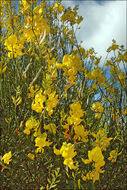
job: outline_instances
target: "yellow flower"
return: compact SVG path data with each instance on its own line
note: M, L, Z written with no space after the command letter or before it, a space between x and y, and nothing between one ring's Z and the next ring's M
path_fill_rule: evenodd
M27 128L24 129L26 130L22 131L27 135L31 134L30 133L30 130Z
M36 94L35 99L32 104L31 106L33 111L34 109L37 113L41 113L44 108L43 103L45 102L46 98L43 94L42 96L42 90L38 90L40 91Z
M95 67L93 71L89 71L87 75L86 73L85 76L87 79L94 80L96 82L97 82L98 85L102 85L102 83L104 83L106 79L105 76L102 75L103 72L100 67L97 67L96 69Z
M55 145L53 148L54 152L56 155L60 155L60 150L58 149L56 149Z
M94 112L99 112L95 114L95 119L100 119L101 115L102 111L103 113L103 108L100 102L95 103L97 104L94 103L92 106L92 110L96 111Z
M30 6L30 5L29 1L25 0L23 0L22 4L23 2L23 5L24 8L23 9L25 10L29 8Z
M105 151L106 151L106 149L110 144L110 140L111 142L112 138L103 138L102 140L101 138L100 144L100 148Z
M68 124L73 125L71 124L78 125L81 123L82 119L80 118L84 116L85 110L84 112L81 108L81 104L78 102L71 104L70 107L70 115L67 119Z
M59 150L54 147L53 150L54 148L54 152L56 155L60 155L61 154L63 158L64 156L64 164L66 165L71 169L75 169L78 167L74 166L72 158L76 156L77 154L77 152L74 152L74 145L70 143L67 144L66 142L63 142L63 144L60 150Z
M94 103L92 107L92 110L95 110L95 112L99 112L102 113L103 112L103 108L101 104L101 102L97 102L96 104Z
M119 49L119 45L117 45L115 40L113 40L112 45L113 46L110 46L107 50L107 52L111 52L113 50L114 51L118 49Z
M85 175L87 176L82 175L82 178L84 181L89 180L93 180L94 184L95 182L95 181L99 180L100 174L95 170L91 171L90 171Z
M5 42L5 44L4 44L9 51L12 51L16 48L18 39L17 38L16 34L12 34L14 35L9 36L7 40Z
M81 106L80 102L77 102L70 105L71 110L70 114L80 115L78 116L83 117L84 113L84 112L81 108Z
M59 101L58 99L58 95L56 95L56 92L52 92L54 93L49 94L48 100L46 102L46 109L48 112L49 116L51 116L53 112L53 107L54 109L57 105Z
M36 136L35 142L35 146L39 147L37 148L37 152L42 152L43 154L44 150L43 147L48 146L49 146L53 143L52 142L46 141L47 135L48 134L44 133L43 134L37 137Z
M80 187L80 179L78 179L78 187L80 190L81 185Z
M69 29L67 26L63 31L64 35Z
M114 98L109 98L110 99L108 99L110 103L111 101L111 104L114 100Z
M110 153L110 157L108 157L108 160L111 160L111 162L116 162L117 156L121 154L123 152L118 153L116 150L112 150Z
M101 55L100 58L96 58L96 62L95 60L94 64L97 65L100 63L100 59L103 57Z
M107 66L107 67L111 65L111 60L107 60L105 66Z
M77 24L79 24L83 21L83 17L82 16L78 16L77 21L76 20Z
M35 119L34 117L30 117L26 122L25 124L26 128L31 129L39 126L40 122Z
M99 168L105 165L104 157L102 153L101 148L97 146L97 147L94 148L90 151L88 151L88 158L90 159L82 159L82 161L86 164L88 164L92 162L93 160L95 163L95 165L94 165L96 169L96 170L101 169Z
M41 135L41 128L40 127L36 127L34 130L34 132L33 136L36 137Z
M75 136L74 138L80 140L80 137L83 142L87 142L88 141L88 137L87 137L89 132L84 130L84 129L83 125L77 125L79 126L74 126L74 130L76 135Z
M12 155L11 151L7 153L2 157L2 161L3 159L5 164L9 164L9 163L11 160Z
M30 117L26 122L25 124L26 128L25 127L24 133L28 135L30 134L30 130L34 128L35 130L38 129L38 128L40 124L41 123L34 118L35 117Z
M78 153L74 152L74 145L70 143L66 144L68 143L64 142L60 150L61 155L65 158L67 159L75 157L77 154Z
M8 57L11 57L13 55L15 57L23 55L22 50L24 46L23 45L24 42L20 40L18 40L16 34L12 34L12 35L8 37L8 38L5 42L5 44L4 44L7 50L11 52L8 53Z
M34 160L35 156L34 154L30 153L27 155L29 159L30 158L32 160Z
M101 167L105 165L104 157L101 151L100 147L96 146L98 147L96 147L90 151L88 151L88 158L90 159L82 159L82 161L86 164L90 164L88 163L94 162L93 166L96 168L92 171L89 171L86 176L82 175L82 178L84 181L89 180L93 180L94 183L96 180L99 180L100 173L104 173L103 172L101 169Z
M127 51L125 51L123 57L123 62L124 60L127 64Z
M47 125L44 125L44 129L49 131L54 134L56 134L56 125L53 123L51 123Z
M92 89L95 90L97 89L97 85L96 84L92 84Z
M72 171L72 169L76 169L78 167L74 165L73 162L72 158L69 158L64 160L64 165L67 165Z
M34 90L34 86L31 86L29 89L30 92L28 94L28 98L33 98L34 96L34 92L35 94L36 90Z
M52 8L55 9L61 14L64 8L61 4L55 3L55 6Z
M106 151L106 149L110 144L110 140L111 142L112 138L107 138L107 131L106 126L104 129L100 129L97 133L98 134L92 133L93 137L97 138L96 139L95 144L94 142L95 147L97 144L101 149L102 150Z
M82 70L82 62L79 57L77 53L73 53L70 55L66 54L65 56L64 54L63 60L63 64L57 64L57 68L61 68L60 69L62 68L64 72L64 77L66 74L69 78L68 77L69 81L69 83L72 85L76 83L74 81L76 78L75 74L76 76L77 72ZM73 40L73 35L71 38L72 42Z

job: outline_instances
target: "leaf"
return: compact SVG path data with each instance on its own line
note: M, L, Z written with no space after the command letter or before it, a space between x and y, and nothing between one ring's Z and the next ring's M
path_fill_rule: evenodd
M50 184L51 184L51 182L49 178L47 179Z
M53 188L57 186L57 184L54 184L53 186L52 184L50 188Z
M46 188L42 186L40 189L40 190L44 190Z

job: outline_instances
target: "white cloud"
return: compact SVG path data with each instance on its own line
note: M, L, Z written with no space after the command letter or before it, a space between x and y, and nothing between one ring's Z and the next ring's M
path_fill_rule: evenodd
M99 55L106 56L106 49L111 45L112 41L112 39L115 39L119 45L124 45L127 49L126 42L126 2L124 1L105 1L104 3L100 4L99 4L95 1L81 1L83 2L75 1L66 1L63 3L67 6L71 6L72 7L76 4L80 5L79 6L79 15L83 16L84 18L83 22L80 24L81 28L77 33L77 37L78 41L83 41L83 46L87 49L93 47L98 54L99 57Z

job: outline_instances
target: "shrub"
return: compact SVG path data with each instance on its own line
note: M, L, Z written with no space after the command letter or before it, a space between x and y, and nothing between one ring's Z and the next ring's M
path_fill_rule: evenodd
M126 172L127 168L126 161L126 151L127 141L126 124L127 106L126 108L127 87L126 74L127 52L123 46L119 46L114 39L111 45L106 52L109 56L106 61L101 60L102 57L97 57L94 49L85 50L81 44L77 42L75 35L79 25L83 19L77 12L79 7L69 8L65 8L61 1L51 2L32 0L21 0L14 2L12 0L1 2L1 46L0 53L1 57L0 66L0 128L1 135L0 140L1 144L0 149L0 155L1 177L0 185L1 189L41 189L87 189L125 189L126 185Z

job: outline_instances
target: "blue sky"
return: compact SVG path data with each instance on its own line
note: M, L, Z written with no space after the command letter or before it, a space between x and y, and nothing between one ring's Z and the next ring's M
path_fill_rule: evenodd
M67 0L68 1L63 0L64 5L73 7L75 5L79 5L79 16L83 16L84 20L83 21L80 25L80 29L77 33L77 37L78 41L83 41L83 46L87 49L93 47L98 54L99 57L99 55L106 56L106 49L111 45L112 41L112 39L115 39L118 43L120 45L124 45L127 49L126 33L127 35L126 26L126 8L127 4L125 0L112 0L114 1L108 0L109 1L103 0L90 0L86 1L80 0L81 1Z

